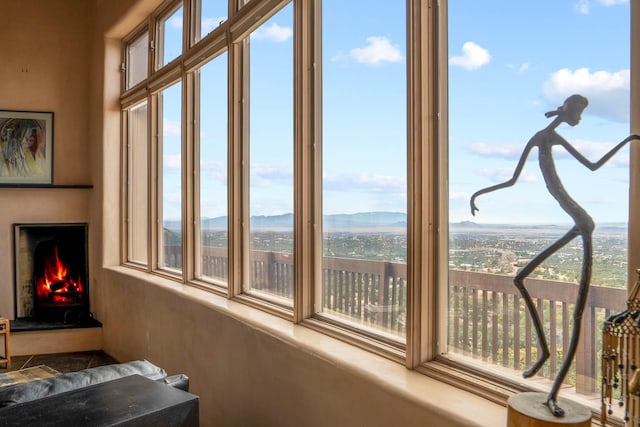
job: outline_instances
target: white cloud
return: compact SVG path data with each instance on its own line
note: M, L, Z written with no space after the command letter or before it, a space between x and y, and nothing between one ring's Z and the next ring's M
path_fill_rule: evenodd
M522 153L523 145L507 144L496 144L476 143L471 145L470 150L476 154L487 157L494 157L508 159L518 159Z
M226 169L226 165L222 162L213 160L201 160L200 164L201 170L222 170Z
M599 160L615 146L620 141L608 142L584 140L577 139L569 142L591 162L595 162ZM625 155L617 154L608 161L606 165L612 165L618 167L628 167L629 163L629 156ZM558 149L553 151L556 159L573 158L568 152L559 146Z
M270 26L266 27L261 27L254 31L251 35L251 40L263 40L275 42L282 42L286 41L291 38L293 34L293 30L289 27L283 27L273 22Z
M466 192L450 192L449 195L449 199L452 200L465 200L465 201L470 199L470 194Z
M518 70L521 73L525 71L529 68L530 64L528 63L522 63Z
M285 183L285 185L293 185L293 173L291 169L282 168L266 165L255 164L251 166L251 172L250 181L252 186L259 187L266 187L274 185L277 183Z
M625 4L629 3L629 0L598 0L598 4L599 3L605 6L612 6L616 5Z
M449 63L450 65L459 66L468 70L475 70L489 63L491 58L489 51L481 47L477 44L473 42L465 42L462 47L462 56L454 56L450 58Z
M219 161L201 160L200 165L200 170L201 176L225 183L227 182L226 166L227 165Z
M555 72L543 86L544 94L552 109L562 105L565 99L572 94L579 94L588 98L589 106L585 112L594 115L615 121L624 122L629 120L630 73L628 69L615 72L601 71L592 72L587 68L581 68L574 71L565 68Z
M168 26L174 29L181 30L183 25L183 17L184 16L181 15L177 16L172 16L167 22Z
M403 58L400 49L397 45L393 45L388 38L380 36L371 36L366 39L367 43L367 46L360 48L355 48L350 51L349 57L359 63L370 65L379 65L384 62L400 62Z
M514 173L515 164L513 168L483 168L478 170L476 174L489 178L492 182L496 182L498 183L507 181L512 178ZM538 181L537 175L523 171L518 178L518 181L524 182L528 182L532 183Z
M519 160L525 145L508 144L493 145L482 143L478 143L470 145L470 151L484 157L490 157L509 160ZM576 139L569 142L581 153L589 160L593 162L597 161L620 141L609 142L582 140ZM618 166L624 166L628 165L628 156L614 156L608 163ZM554 157L558 160L568 158L573 158L567 151L559 147L554 147ZM506 171L500 171L486 172L484 176L498 176L500 180L504 176L509 175L506 179L510 178L513 173L513 169ZM529 155L528 160L533 160L537 158L537 151L532 151Z
M519 65L509 64L506 66L511 69L516 69L518 73L522 73L526 71L530 67L530 63L526 62Z
M590 12L591 2L590 0L580 0L579 2L574 5L574 7L578 12L583 14L587 14Z
M387 193L406 192L406 180L400 176L393 176L364 173L359 174L345 174L333 176L325 176L323 179L325 190L342 191L350 192L353 191L359 191L381 193Z
M579 0L573 7L580 13L585 14L589 14L591 9L595 5L601 5L607 7L609 7L623 4L627 4L630 0Z
M165 155L163 158L163 169L166 170L172 170L176 171L177 170L181 170L181 157L180 153L175 155Z
M163 118L163 135L173 137L181 137L181 122L174 120Z

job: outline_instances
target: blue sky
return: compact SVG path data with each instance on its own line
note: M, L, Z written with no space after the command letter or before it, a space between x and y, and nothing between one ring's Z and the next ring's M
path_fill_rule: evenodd
M557 131L593 161L629 134L629 5L627 0L482 1L465 0L449 2L449 107L450 221L541 223L563 223L569 220L545 190L533 153L516 186L478 198L479 211L474 218L469 212L469 197L480 188L509 179L527 139L549 123L543 113L558 107L569 94L580 93L591 101L580 124L574 128L563 125ZM324 0L323 5L323 206L325 214L373 211L406 212L406 45L405 12L399 0ZM293 142L292 5L288 5L251 36L251 215L269 215L293 211ZM591 172L563 153L557 153L557 168L568 190L592 215L596 222L627 221L628 152L626 148L600 170ZM224 85L210 83L203 98L202 171L207 190L203 191L203 216L213 217L226 215L226 121ZM226 17L222 8L209 1L204 8L203 34ZM211 82L226 80L226 55L215 60L207 77ZM168 109L165 118L165 134L169 137L172 121L180 119ZM175 154L164 158L168 175L176 163ZM176 212L175 205L166 203L166 218Z
M568 95L579 92L591 101L578 126L561 125L557 131L592 161L598 160L607 150L629 134L629 4L625 1L563 1L492 2L456 1L449 4L450 196L450 221L470 220L479 222L566 223L569 219L548 194L538 170L534 151L515 187L482 196L476 201L480 211L473 218L469 212L469 197L478 189L510 179L524 146L533 135L550 122L543 114L558 107ZM556 152L557 169L567 190L592 216L596 222L627 221L628 175L628 149L624 149L599 171L591 172L564 152Z

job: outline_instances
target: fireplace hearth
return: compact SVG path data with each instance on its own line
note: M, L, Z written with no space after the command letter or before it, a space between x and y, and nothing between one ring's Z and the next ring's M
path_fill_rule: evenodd
M65 224L14 224L15 240L15 284L16 318L38 323L62 322L68 324L79 323L93 318L90 311L87 246L87 224Z

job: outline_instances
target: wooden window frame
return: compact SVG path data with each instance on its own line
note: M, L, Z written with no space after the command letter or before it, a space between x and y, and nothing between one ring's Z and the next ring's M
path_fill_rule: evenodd
M446 287L448 226L447 221L447 147L445 130L447 126L447 49L446 0L407 0L407 163L408 221L407 273L408 291L406 346L399 347L357 330L330 323L314 315L315 283L321 283L322 236L317 226L322 219L321 202L321 77L320 56L321 0L252 0L240 7L241 1L228 0L229 19L193 45L193 0L167 2L123 40L123 46L146 30L155 39L158 19L170 9L184 5L183 54L157 71L155 57L150 53L148 78L134 87L122 91L121 103L122 110L146 98L148 103L150 132L150 181L150 223L157 220L158 153L152 140L157 137L157 92L176 79L182 80L183 96L183 270L181 276L169 275L157 269L157 226L150 233L150 260L145 270L243 303L348 342L438 379L503 404L518 386L440 357L447 331ZM249 173L241 167L246 156L247 110L242 104L246 93L246 53L241 41L290 1L294 4L294 272L294 295L293 310L242 294L241 286L248 256L242 226L247 208L243 193ZM228 54L228 212L229 222L228 259L229 269L227 288L195 280L196 250L194 240L194 219L200 204L194 194L193 166L197 163L193 122L194 108L194 70L223 51ZM631 144L629 208L629 276L631 282L640 263L640 239L632 237L640 235L640 144ZM640 3L631 1L631 132L640 133L640 92L640 49L640 25ZM123 265L126 259L126 233L122 232ZM128 177L123 167L124 184Z

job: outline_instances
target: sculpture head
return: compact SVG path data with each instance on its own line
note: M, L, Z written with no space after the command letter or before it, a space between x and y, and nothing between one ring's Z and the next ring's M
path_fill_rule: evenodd
M563 105L554 111L545 113L545 117L559 116L557 117L571 126L575 126L580 122L582 113L588 105L588 99L580 95L575 94L570 96L564 101Z

